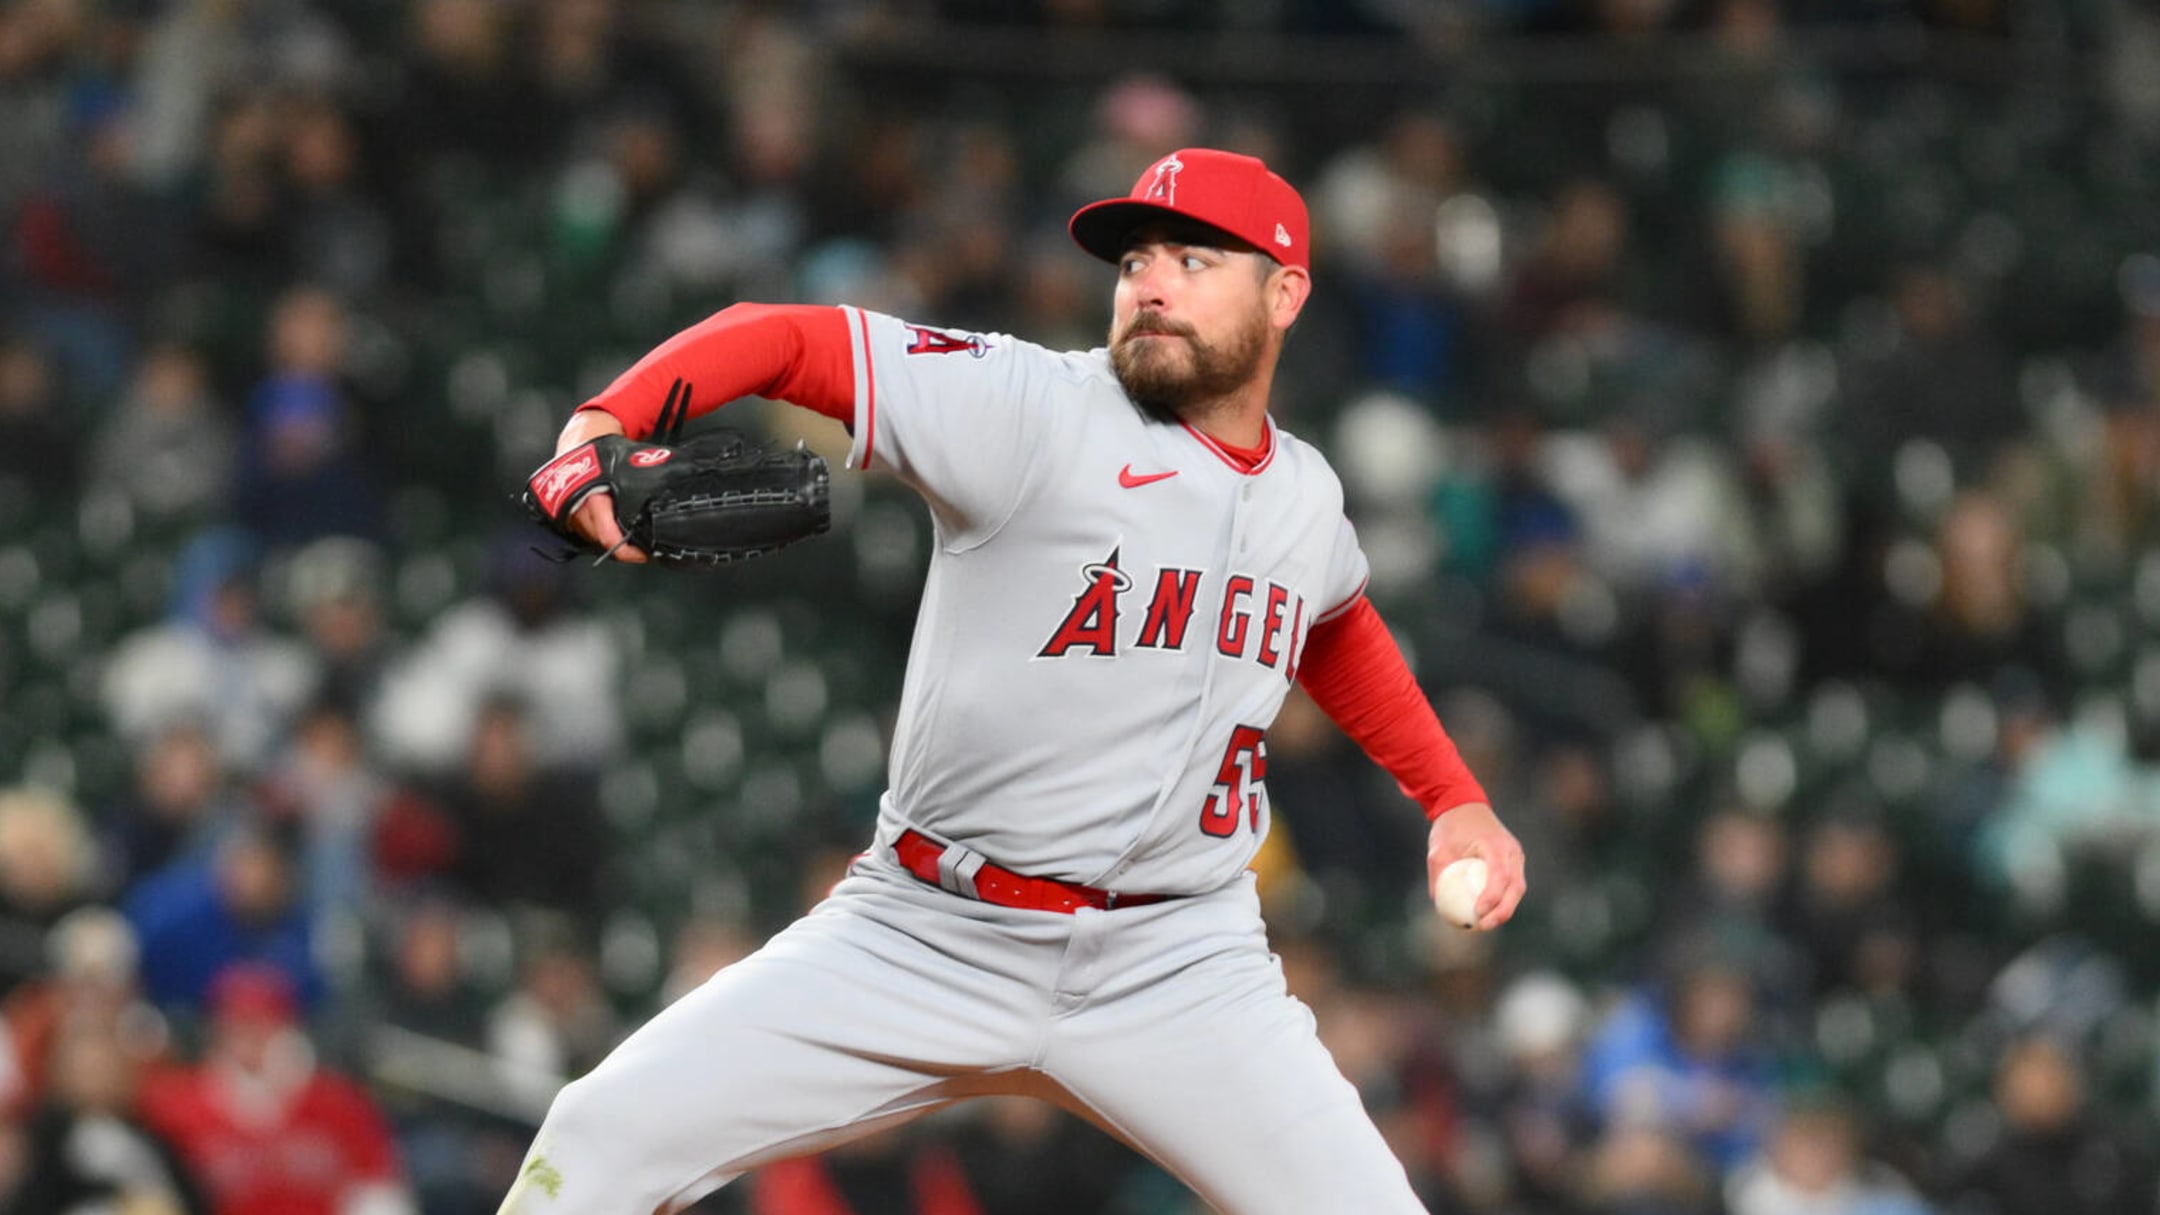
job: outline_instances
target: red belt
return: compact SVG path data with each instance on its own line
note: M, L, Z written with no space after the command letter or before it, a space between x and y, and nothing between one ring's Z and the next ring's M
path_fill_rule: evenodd
M918 879L964 896L1000 906L1071 914L1084 906L1105 910L1156 903L1175 896L1113 892L1063 880L1019 874L994 865L967 849L944 845L910 828L897 839L894 849L900 863Z

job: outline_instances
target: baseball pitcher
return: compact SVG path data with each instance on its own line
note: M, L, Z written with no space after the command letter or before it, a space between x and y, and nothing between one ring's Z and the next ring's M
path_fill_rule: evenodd
M874 841L828 898L764 947L665 1009L555 1100L503 1210L512 1215L647 1215L678 1210L762 1162L818 1151L973 1095L1028 1094L1057 1102L1124 1140L1232 1215L1419 1212L1408 1182L1271 957L1248 864L1269 826L1266 732L1291 685L1300 685L1430 816L1429 873L1477 857L1490 873L1473 913L1484 930L1508 921L1524 892L1523 852L1463 765L1363 590L1368 569L1328 462L1268 417L1273 369L1311 288L1307 211L1296 190L1256 159L1186 148L1151 165L1127 196L1083 207L1069 225L1081 247L1115 266L1114 316L1106 348L1057 353L1002 334L959 333L845 307L735 305L664 342L573 415L536 484L564 529L624 562L648 558L625 534L591 444L634 441L747 394L781 399L840 420L852 430L851 467L887 469L923 495L936 529Z

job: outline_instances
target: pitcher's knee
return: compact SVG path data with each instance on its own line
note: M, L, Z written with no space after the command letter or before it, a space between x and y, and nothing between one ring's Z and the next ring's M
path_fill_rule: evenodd
M567 1083L557 1091L548 1108L545 1126L559 1131L580 1130L612 1116L618 1118L624 1112L621 1102L607 1097L605 1077L596 1072Z
M619 1133L625 1108L606 1093L607 1086L589 1075L562 1087L556 1094L520 1168L517 1182L501 1210L507 1215L527 1209L546 1209L539 1199L560 1200L582 1180L590 1181L602 1174L618 1175L629 1162L607 1157L629 1145L631 1137Z

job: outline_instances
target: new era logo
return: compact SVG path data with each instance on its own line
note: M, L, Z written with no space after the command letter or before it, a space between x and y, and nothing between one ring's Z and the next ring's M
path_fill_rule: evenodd
M1279 223L1275 226L1274 235L1275 244L1288 249L1293 243L1292 237L1283 224Z

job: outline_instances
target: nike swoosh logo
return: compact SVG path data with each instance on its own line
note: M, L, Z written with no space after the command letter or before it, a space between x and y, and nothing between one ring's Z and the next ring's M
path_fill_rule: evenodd
M1179 470L1172 470L1164 472L1142 475L1135 474L1129 463L1120 471L1118 479L1121 486L1128 489L1142 486L1176 476Z

